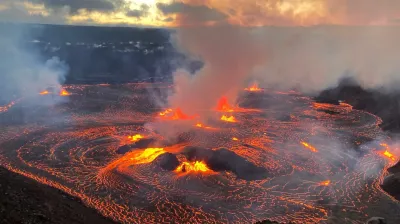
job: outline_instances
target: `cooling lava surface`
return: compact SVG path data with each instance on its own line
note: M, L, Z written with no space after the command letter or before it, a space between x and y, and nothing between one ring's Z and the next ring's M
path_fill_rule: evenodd
M380 153L389 149L385 143L391 140L379 130L380 119L368 113L354 110L348 104L332 105L314 103L311 99L294 92L285 93L262 90L255 92L244 92L239 98L236 108L225 113L209 109L207 122L199 124L195 117L182 121L173 119L167 120L160 118L160 113L166 109L158 107L153 98L170 87L161 85L139 84L120 85L85 85L65 86L70 96L37 95L29 99L22 99L4 108L0 114L0 164L8 169L55 187L80 198L88 205L95 208L105 215L123 223L247 223L268 219L282 222L311 223L323 223L331 220L340 223L363 223L371 216L385 217L391 224L400 222L399 203L383 192L379 186L385 174L385 168L394 162L391 158L387 158ZM174 125L174 122L184 122L182 131L173 141L152 127ZM61 102L57 104L50 103L60 98ZM225 121L218 119L224 116L230 118Z

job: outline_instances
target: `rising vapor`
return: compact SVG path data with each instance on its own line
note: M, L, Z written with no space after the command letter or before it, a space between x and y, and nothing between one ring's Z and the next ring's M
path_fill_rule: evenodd
M59 88L61 84L65 81L65 76L68 71L68 66L57 58L43 58L38 51L27 46L26 40L33 41L35 40L29 40L30 30L22 25L15 25L11 30L9 25L3 25L1 28L0 46L2 50L0 53L0 100L4 102L8 102L17 98L22 98L35 96L39 93L47 88L52 87ZM33 99L29 102L35 102L39 103L43 101L43 98L37 100Z
M248 79L255 77L266 86L281 89L297 88L307 93L314 93L337 84L338 80L345 76L352 76L364 86L369 88L388 87L399 80L400 65L397 61L400 55L400 51L396 50L400 34L400 27L375 24L388 24L400 15L400 3L388 0L376 7L372 1L305 1L267 1L263 3L256 1L237 1L233 2L208 0L204 4L197 1L184 1L187 5L206 5L209 10L218 10L226 15L226 20L209 26L199 26L200 22L195 22L197 17L209 22L205 18L209 13L206 9L201 17L201 10L186 10L184 6L177 21L182 22L183 28L178 29L177 36L174 40L175 45L188 55L196 56L205 63L204 68L192 76L181 70L175 73L176 93L170 97L170 106L179 107L188 112L194 112L200 109L211 109L220 96L229 95L230 100L234 100L239 91ZM188 25L186 21L191 21L192 26Z

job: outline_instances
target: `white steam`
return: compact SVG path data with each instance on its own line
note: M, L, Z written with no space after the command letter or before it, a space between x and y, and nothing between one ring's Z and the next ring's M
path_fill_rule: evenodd
M32 97L49 87L59 87L65 80L65 76L68 70L68 66L55 57L48 59L42 58L37 49L29 47L27 47L26 41L29 40L29 31L22 26L21 27L7 32L2 32L0 39L0 46L1 50L0 55L0 100L7 102L16 98Z

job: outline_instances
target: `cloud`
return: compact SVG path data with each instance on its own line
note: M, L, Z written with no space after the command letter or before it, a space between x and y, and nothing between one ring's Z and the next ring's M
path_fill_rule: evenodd
M88 11L93 11L108 12L116 10L123 2L119 0L113 0L115 1L107 0L34 0L31 2L38 3L43 3L47 8L56 9L67 7L69 8L72 14L76 14L79 10L84 9Z
M158 9L166 16L173 15L177 15L177 23L181 25L187 24L188 25L192 25L201 24L207 22L218 22L223 20L227 18L227 16L221 12L203 5L192 5L181 3L176 2L171 4L159 3L157 5Z
M129 10L126 14L126 16L130 17L134 17L138 18L143 17L147 15L148 15L149 11L149 7L150 8L148 5L142 4L140 7L140 9Z

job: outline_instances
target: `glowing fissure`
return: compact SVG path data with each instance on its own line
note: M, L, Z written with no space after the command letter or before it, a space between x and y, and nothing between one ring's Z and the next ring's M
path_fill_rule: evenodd
M301 142L302 145L306 148L313 152L318 152L318 150L314 147L308 143L306 142Z

